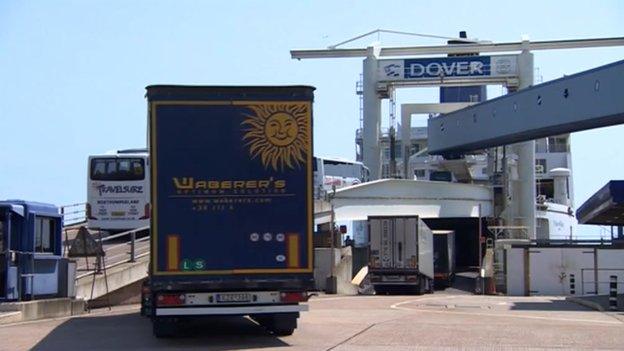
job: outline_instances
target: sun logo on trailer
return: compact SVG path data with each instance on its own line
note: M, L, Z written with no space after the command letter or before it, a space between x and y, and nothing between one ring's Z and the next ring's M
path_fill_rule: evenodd
M246 114L247 118L240 124L248 126L242 139L249 148L249 152L252 158L260 158L265 168L272 167L275 171L279 170L299 168L306 162L307 146L310 134L309 117L309 109L308 104L298 103L290 103L288 104L264 104L246 106L256 114Z

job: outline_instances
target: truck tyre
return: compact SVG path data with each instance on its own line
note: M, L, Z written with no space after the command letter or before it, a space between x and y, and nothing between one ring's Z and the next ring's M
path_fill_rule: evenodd
M259 315L251 317L256 320L259 324L268 330L268 331L277 336L285 336L292 335L297 326L297 318L299 317L299 313L279 313L281 314Z
M287 336L292 335L297 326L297 321L298 315L296 314L290 313L288 314L275 314L272 319L272 322L269 329L274 335L279 336Z
M449 286L448 280L444 279L446 280L438 280L438 284L436 284L436 287L440 289L440 290L448 288Z
M154 336L158 338L168 338L176 336L178 333L178 326L175 319L169 318L154 318L152 322L153 332Z
M418 295L422 295L426 293L427 291L427 282L426 278L421 277L420 279L419 277L419 282L417 292Z
M270 330L272 334L273 334L276 336L289 336L293 334L295 329L295 327L275 327Z

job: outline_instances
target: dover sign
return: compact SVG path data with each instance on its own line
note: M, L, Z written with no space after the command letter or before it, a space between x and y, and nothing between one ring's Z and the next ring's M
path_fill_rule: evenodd
M505 55L501 56L470 56L427 58L396 60L379 60L378 81L391 81L410 80L457 77L461 78L468 77L508 77L517 75L517 61L515 55Z

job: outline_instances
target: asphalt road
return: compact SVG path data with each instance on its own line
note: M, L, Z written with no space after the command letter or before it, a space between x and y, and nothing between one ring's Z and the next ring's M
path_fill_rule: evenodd
M624 314L595 312L560 298L477 296L451 290L423 296L322 296L309 301L310 311L303 314L294 336L275 338L250 320L240 317L215 319L196 325L189 334L178 338L162 340L152 337L150 321L138 315L138 306L119 307L111 311L97 311L88 316L0 326L0 350L162 350L200 349L205 350L381 350L508 349L520 350L533 349L593 349L624 350Z

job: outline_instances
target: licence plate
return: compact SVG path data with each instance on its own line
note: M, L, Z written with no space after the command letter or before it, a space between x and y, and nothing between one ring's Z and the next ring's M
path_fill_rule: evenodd
M124 216L125 214L125 212L123 211L112 211L111 214L113 216L119 217L120 216Z
M251 300L251 294L245 293L226 293L222 294L217 294L216 299L216 301L220 303L241 302L250 302Z

